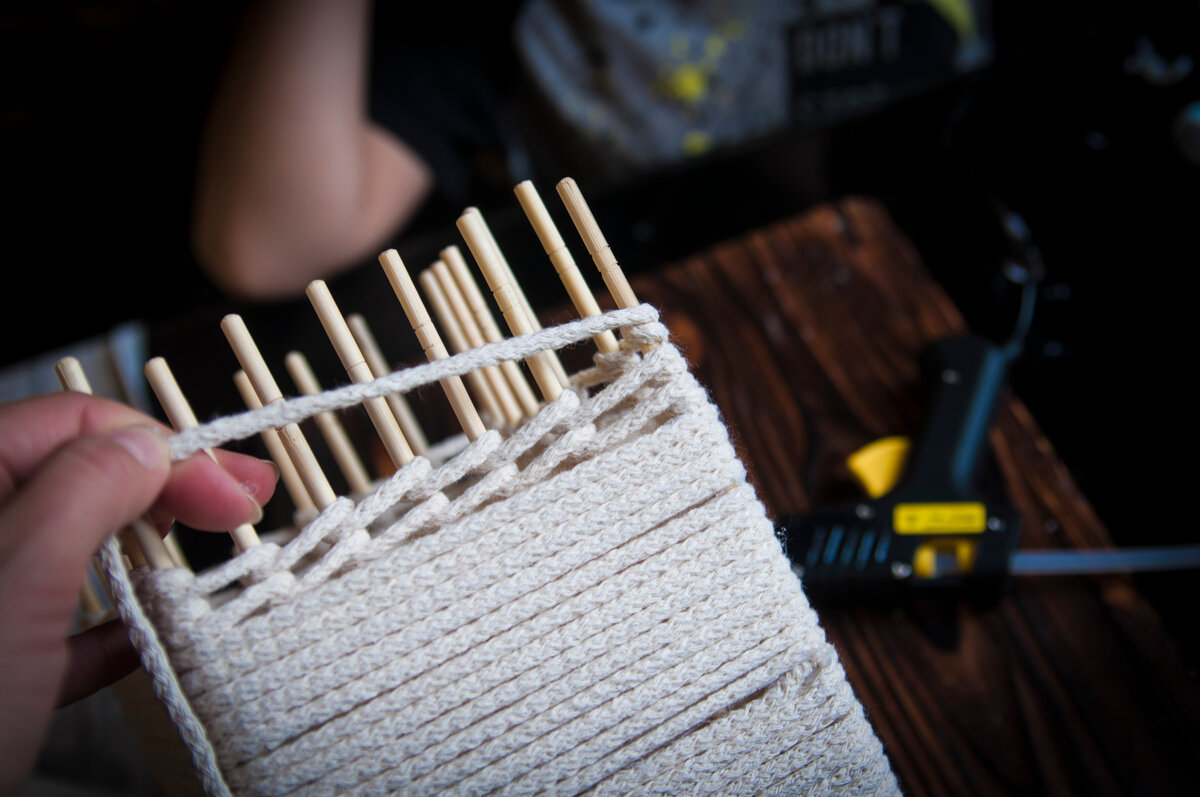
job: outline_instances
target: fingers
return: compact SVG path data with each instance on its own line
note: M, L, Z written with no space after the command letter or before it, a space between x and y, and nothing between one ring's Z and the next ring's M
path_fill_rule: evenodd
M167 480L169 469L168 448L160 427L128 426L63 442L36 464L23 463L7 473L21 472L22 478L0 506L0 671L4 678L5 717L0 723L0 747L18 761L32 760L59 690L67 659L64 639L90 555L109 534L148 508ZM7 448L9 441L0 436L0 448ZM49 424L57 416L40 416ZM35 424L38 416L27 416Z
M218 462L205 454L198 454L174 465L169 479L155 505L155 514L171 515L192 528L215 531L226 531L246 522L257 523L262 517L262 506L272 495L277 477L274 465L248 456L225 452L216 452Z
M57 447L26 479L22 487L0 506L0 571L5 571L6 593L17 583L24 583L25 589L46 599L68 596L68 607L72 604L89 558L106 538L148 508L167 482L170 461L165 436L157 426L128 426L102 434L80 437Z
M49 455L66 442L81 436L100 434L119 428L136 425L154 425L166 432L167 428L142 413L124 405L102 398L71 392L64 392L11 403L0 408L0 501L5 500Z
M212 452L220 466L241 485L243 489L260 507L265 505L271 498L277 485L279 477L278 466L273 462L219 449Z
M83 698L119 680L134 670L138 665L137 653L130 642L124 624L118 620L113 620L68 638L68 659L67 668L60 687L57 705L64 706Z
M65 392L13 403L0 408L0 505L24 483L52 452L74 438L109 432L130 425L152 426L167 434L170 430L151 418L124 405L101 398L77 393ZM217 451L218 467L207 455L198 455L175 465L152 514L158 526L165 529L172 517L198 529L225 531L245 522L256 523L261 517L261 508L272 495L278 477L273 464L240 454Z

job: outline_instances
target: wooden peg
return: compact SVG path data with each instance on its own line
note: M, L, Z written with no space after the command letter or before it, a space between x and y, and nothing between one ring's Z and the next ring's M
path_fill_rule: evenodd
M486 342L497 342L504 339L477 283L473 277L465 260L457 246L450 246L441 251L441 261L447 265L457 286ZM539 402L519 366L513 361L505 361L498 366L526 417L533 417L539 409Z
M543 248L560 278L580 317L599 316L601 310L532 182L527 180L517 185L514 191ZM615 352L619 348L615 337L610 330L592 337L600 352L605 353Z
M379 260L429 361L449 357L447 352L434 326L411 278L398 253L393 248L379 254ZM468 440L474 441L484 434L486 430L459 377L450 377L440 381Z
M79 606L83 621L91 627L93 618L98 618L104 613L105 605L100 599L91 583L90 579L86 578L80 590Z
M477 214L464 213L458 220L458 227L485 279L509 328L514 335L532 334L533 330L517 300L512 286L503 270L499 265L493 249L487 238ZM562 391L562 384L544 351L527 357L526 361L546 401L556 400Z
M240 315L230 314L222 319L221 328L260 402L265 406L282 402L284 398L276 382ZM297 423L289 422L280 431L280 438L308 493L318 509L324 510L338 499Z
M448 300L431 267L418 275L418 280L453 351L460 353L470 348L461 325L452 311ZM491 386L479 368L466 375L467 381L475 395L489 417L498 424L507 422L498 400Z
M122 543L134 565L145 563L155 570L171 569L175 564L166 546L154 525L147 516L143 515L133 520L122 539ZM64 357L57 362L55 370L61 385L64 389L92 395L93 391L80 362L75 357Z
M427 456L430 448L426 437L408 401L401 393L388 394L385 398L412 449L418 455ZM376 379L388 375L391 371L377 342L362 316L358 314L352 314L347 317L347 322L353 336L362 351L368 365Z
M496 239L481 212L476 207L468 207L464 212L476 217L479 223L479 228L490 245L495 257L494 262L509 284L517 303L523 310L530 329L534 331L540 331L542 326ZM569 384L569 378L556 352L547 349L544 358L554 370L562 386L566 388Z
M270 456L280 470L280 477L297 511L301 513L316 511L316 506L283 443L281 435L274 429L267 429L260 435ZM234 376L235 385L247 408L252 410L261 408L262 404L245 372L239 369Z
M352 335L324 280L315 280L309 284L306 292L350 379L356 383L367 383L374 380L374 375ZM381 396L364 400L363 404L393 464L398 468L410 463L415 457L386 401Z
M367 494L372 489L372 481L362 461L356 452L345 429L335 414L330 411L321 411L313 418L353 494L361 496ZM321 392L321 387L307 359L299 351L291 351L285 358L285 366L300 392L306 395L315 395Z
M476 348L484 345L486 341L462 294L461 290L445 261L439 260L431 267L434 279L439 286L449 305L449 311L457 319L465 337L469 348ZM497 398L505 419L510 426L520 422L523 412L515 394L500 368L496 366L487 366L481 371Z
M179 543L172 529L163 538L164 543L167 548L168 554L176 567L190 569L190 566Z
M636 307L639 303L587 204L574 180L568 177L560 181L557 186L557 191L588 251L600 272L605 283L617 306L622 309Z
M177 432L197 426L199 422L164 358L156 357L147 362L144 367L144 372L167 417ZM230 532L236 549L240 553L261 543L252 524L245 523ZM216 460L211 450L205 449L207 455Z

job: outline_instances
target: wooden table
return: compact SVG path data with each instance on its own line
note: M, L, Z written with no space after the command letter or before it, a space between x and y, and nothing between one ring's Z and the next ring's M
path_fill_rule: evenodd
M1184 794L1200 790L1200 692L1174 652L1155 611L1125 576L1024 578L996 606L951 606L948 616L930 618L912 608L818 607L823 622L908 794ZM657 306L700 381L711 390L764 503L775 517L828 501L851 481L843 462L850 451L881 436L911 432L919 419L917 355L929 341L965 331L964 320L882 208L871 201L847 199L749 234L632 281L639 298ZM990 440L1008 493L1023 517L1022 548L1109 548L1111 538L1021 402L1008 396L1000 407Z

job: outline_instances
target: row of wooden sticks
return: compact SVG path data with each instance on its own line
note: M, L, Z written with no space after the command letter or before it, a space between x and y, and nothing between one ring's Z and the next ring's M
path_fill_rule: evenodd
M419 275L419 281L454 349L461 352L501 339L501 333L458 247L450 245L441 251L439 260ZM468 207L456 224L479 268L512 335L525 335L541 327L479 210ZM297 423L263 433L263 440L299 513L323 510L338 498ZM343 316L324 282L316 279L306 292L350 379L357 383L369 382L391 371L361 315ZM516 363L507 362L468 373L473 392L493 426L512 427L539 411L539 401ZM600 308L531 181L523 181L514 193L580 316L600 315ZM618 308L634 307L638 302L574 180L565 177L555 188ZM394 466L399 469L429 449L425 437L403 395L367 399L363 405ZM248 409L286 400L240 316L230 314L220 325L241 367L234 380ZM397 251L388 249L378 259L429 361L450 356L412 279ZM170 534L164 540L148 517L140 517L118 535L129 562L158 570L187 565ZM176 431L197 426L199 422L164 359L157 356L145 365L146 378ZM322 413L314 418L352 492L364 495L372 482L333 413ZM440 382L467 440L476 441L487 429L461 378L454 376ZM544 351L525 360L544 401L555 401L569 380L554 351ZM303 394L317 394L321 388L302 354L292 351L286 359L287 370ZM70 356L57 361L56 372L64 390L92 391L78 361ZM238 553L261 542L252 524L245 524L229 532ZM600 352L615 352L619 346L611 331L593 337Z

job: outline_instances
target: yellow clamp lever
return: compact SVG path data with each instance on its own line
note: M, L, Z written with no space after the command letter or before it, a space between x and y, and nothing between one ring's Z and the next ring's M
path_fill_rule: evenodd
M847 465L869 498L878 498L890 492L898 482L904 471L911 446L909 438L902 436L892 436L879 439L860 448L847 458Z

